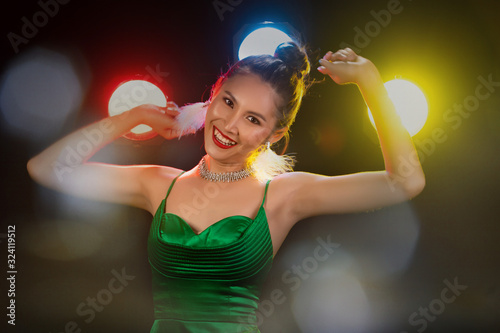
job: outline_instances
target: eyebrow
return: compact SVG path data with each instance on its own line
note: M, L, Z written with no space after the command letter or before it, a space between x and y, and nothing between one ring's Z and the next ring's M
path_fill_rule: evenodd
M249 113L260 118L265 122L267 122L266 118L261 114L255 111L250 111L246 111ZM235 104L238 104L238 101L230 91L226 90L224 92L232 99Z

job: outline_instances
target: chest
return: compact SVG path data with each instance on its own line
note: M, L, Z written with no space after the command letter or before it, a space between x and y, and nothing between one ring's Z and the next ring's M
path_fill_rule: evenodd
M216 183L211 182L198 186L178 186L174 187L166 200L164 213L169 213L177 215L190 225L195 233L199 233L214 224L231 216L244 216L254 220L263 202L264 189L249 190L245 191L238 188L229 186L227 183Z
M273 253L273 246L265 218L261 212L255 220L235 217L214 224L199 234L194 234L190 227L179 216L169 213L155 215L148 240L148 252L151 265L165 276L180 278L211 280L245 280L261 272L267 271L272 261Z

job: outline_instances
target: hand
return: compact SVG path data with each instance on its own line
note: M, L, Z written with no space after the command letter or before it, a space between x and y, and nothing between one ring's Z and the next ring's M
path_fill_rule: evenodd
M363 79L373 73L378 73L377 70L371 61L358 55L350 48L345 48L334 53L330 51L319 61L321 66L317 69L323 74L328 75L332 78L332 80L338 84L346 84L351 83L360 84Z
M132 112L139 114L140 123L148 125L157 133L167 139L171 139L179 137L181 133L176 120L177 115L179 114L178 107L174 102L167 102L166 108L151 104L146 104L140 105L130 110Z

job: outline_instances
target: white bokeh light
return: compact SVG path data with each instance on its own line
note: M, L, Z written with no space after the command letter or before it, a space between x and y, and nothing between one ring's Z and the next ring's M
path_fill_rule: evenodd
M152 104L164 107L166 106L167 100L162 90L155 85L147 81L141 80L130 80L118 86L111 96L109 101L108 110L110 116L117 115L143 104ZM150 132L152 131L152 127L142 124L133 128L131 132L138 135Z
M238 53L238 59L243 59L249 56L254 55L266 54L273 55L278 45L285 42L290 42L293 40L284 32L276 28L272 27L262 27L264 28L259 28L253 31L245 37L245 38L241 43Z
M4 74L0 83L0 109L6 121L7 131L14 135L23 136L34 142L51 136L58 132L64 125L70 114L79 110L86 90L86 83L77 72L85 72L85 64L80 62L81 68L75 68L73 59L62 53L46 49L37 48L27 52L9 66Z
M352 274L350 266L355 265L348 253L340 254L338 249L335 264L323 265L316 271L310 274L309 278L305 280L293 296L291 308L296 322L303 332L325 332L366 333L370 332L370 325L372 318L372 307L363 287L356 276Z

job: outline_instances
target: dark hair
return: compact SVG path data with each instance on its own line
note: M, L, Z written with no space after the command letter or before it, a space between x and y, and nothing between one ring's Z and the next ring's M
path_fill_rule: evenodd
M236 75L255 74L259 76L263 81L271 85L275 91L281 98L281 103L278 105L277 116L278 121L275 129L279 129L291 126L294 121L301 104L302 99L308 87L308 77L310 70L310 63L305 49L297 44L292 42L287 42L279 45L276 50L274 56L266 55L249 56L235 63L225 74L221 75L212 88L212 97L217 94L220 88L226 80ZM289 140L288 131L285 135L285 143L283 151L285 150Z

